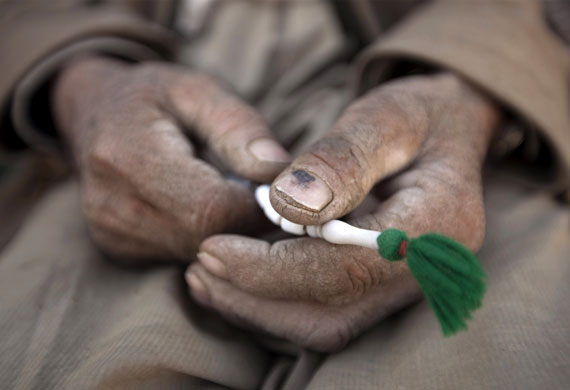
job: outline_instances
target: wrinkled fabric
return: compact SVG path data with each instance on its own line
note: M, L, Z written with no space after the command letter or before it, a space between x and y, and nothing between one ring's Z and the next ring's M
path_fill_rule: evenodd
M0 380L4 388L29 389L127 388L272 389L482 389L567 388L570 380L570 215L568 206L555 200L544 186L522 184L513 173L488 166L484 182L488 224L486 240L479 256L489 276L484 306L474 314L468 331L444 340L432 312L423 301L381 322L350 344L344 351L331 355L318 354L278 340L240 330L195 304L188 294L181 267L169 266L127 267L114 264L97 249L88 236L79 205L78 183L73 179L57 185L28 213L19 229L11 222L0 257ZM421 55L406 31L423 31L433 14L428 11L416 14L422 23L407 24L363 54L354 67L354 41L347 38L331 6L324 2L226 2L215 3L200 29L188 30L192 38L176 54L176 62L212 73L256 107L266 119L280 141L296 154L326 131L354 96L353 85L371 86L383 79L387 65L399 59ZM90 15L74 10L77 22L65 27L75 34L87 26L93 39L122 30L121 36L160 51L163 30L152 31L131 12L124 28L122 12L106 20L107 6ZM442 67L452 67L465 57L447 48L443 59L434 59L434 52L422 54ZM20 60L26 59L26 70L43 56L30 52L25 58L11 58L9 64L14 73ZM71 40L62 33L40 48L45 54ZM386 30L368 16L364 34L372 38ZM143 10L163 24L168 20L167 2L161 2L161 11ZM13 193L0 199L0 211L9 210L19 197ZM14 79L0 83L0 98L7 96ZM36 164L30 170L29 182L39 175ZM57 29L48 18L40 26ZM525 182L539 182L533 177L525 177ZM558 105L556 118L563 118ZM137 1L129 5L137 10ZM425 33L417 40L425 42Z
M513 389L530 388L564 389L570 381L570 284L570 211L541 190L529 190L495 173L485 179L488 222L487 237L479 256L488 274L488 288L483 307L475 313L467 331L450 338L443 338L436 320L424 301L385 320L350 344L344 351L328 356L305 351L292 354L279 353L259 341L259 337L231 327L214 313L203 310L188 297L182 269L168 266L140 268L122 267L107 260L89 241L79 207L76 181L69 181L52 190L34 210L25 227L4 251L0 263L0 363L0 380L4 387L22 389L133 388L332 389L429 389L452 388L472 389L491 388Z

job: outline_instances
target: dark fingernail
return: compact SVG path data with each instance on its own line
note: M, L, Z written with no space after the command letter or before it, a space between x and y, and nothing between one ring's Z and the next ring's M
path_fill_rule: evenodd
M249 148L250 153L257 159L261 161L284 163L287 163L291 161L290 155L278 144L273 140L269 138L259 138L250 143Z
M226 265L221 261L217 258L205 252L199 252L197 256L201 264L209 271L213 274L219 277L224 279L228 279L228 273Z
M321 179L304 170L296 170L279 179L274 185L278 195L288 202L295 206L305 208L317 212L323 209L333 198L333 193L329 186Z
M210 295L208 289L202 281L197 275L192 272L188 272L185 276L187 282L191 289L192 293L197 300L202 303L205 304L209 303L210 299Z

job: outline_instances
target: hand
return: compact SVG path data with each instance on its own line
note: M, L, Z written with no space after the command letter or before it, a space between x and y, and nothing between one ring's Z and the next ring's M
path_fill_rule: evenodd
M481 182L481 166L499 116L492 103L473 88L451 74L401 79L377 88L351 105L326 136L313 145L276 179L271 188L271 204L284 217L299 224L314 225L345 216L357 207L371 191L380 199L379 205L362 217L349 217L349 222L359 227L381 231L391 227L405 230L411 238L426 232L438 232L450 236L475 251L483 242L485 221ZM258 328L316 350L329 351L337 349L382 318L420 297L419 289L403 262L392 263L384 260L373 250L345 245L333 245L319 239L307 238L288 239L271 244L258 240L239 236L219 235L203 241L198 256L201 262L189 268L187 279L197 300L217 310L235 322Z
M216 233L235 231L246 222L251 223L258 210L251 192L232 182L226 181L214 167L195 156L200 150L188 140L188 136L202 142L238 174L252 180L270 182L285 166L290 157L273 139L261 117L250 107L225 91L210 77L174 66L157 63L130 65L104 58L87 58L72 63L63 71L56 84L53 97L55 116L80 172L82 205L92 235L104 250L123 259L177 259L188 263L194 258L199 244L204 238Z

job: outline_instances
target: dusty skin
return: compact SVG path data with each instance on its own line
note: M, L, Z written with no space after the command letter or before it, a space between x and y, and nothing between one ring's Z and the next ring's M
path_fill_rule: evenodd
M372 214L348 219L353 225L374 230L395 227L407 231L412 237L432 230L448 235L477 251L483 241L485 221L481 183L481 167L489 143L499 119L497 111L489 100L454 75L442 75L401 79L377 88L351 105L326 136L293 162L272 184L271 201L276 210L289 220L301 224L318 224L350 213L372 190L382 199ZM229 319L246 326L258 328L316 350L331 351L342 347L351 339L390 313L419 298L419 290L404 264L384 261L371 249L342 245L333 245L318 239L302 238L284 240L271 244L242 236L223 235L211 237L201 244L200 263L190 266L187 276L194 295L199 301L219 311ZM311 187L331 194L310 195L299 201L294 198ZM318 202L328 196L330 200L323 203L319 212L314 211Z
M85 58L73 63L63 72L56 85L54 98L56 115L80 174L83 210L93 237L104 250L118 258L139 261L143 259L174 259L187 263L194 260L199 243L212 234L224 232L243 232L242 223L260 215L252 193L236 183L226 181L214 167L195 156L196 148L187 138L193 138L215 152L235 173L251 180L268 182L286 167L290 155L274 141L266 125L256 111L226 91L210 77L167 64L154 63L132 66L104 58Z
M347 215L349 223L371 230L399 227L412 236L432 230L449 235L475 251L482 243L485 221L481 190L481 165L499 117L491 101L452 74L400 79L376 88L352 104L329 133L289 165L289 156L276 142L256 111L226 91L209 77L166 64L128 65L102 58L83 58L69 65L62 73L54 89L55 113L80 175L83 209L93 238L105 251L122 259L174 259L187 263L198 257L186 274L193 298L240 325L252 327L320 351L334 351L390 313L421 297L404 264L384 262L373 250L345 245L331 245L319 239L299 238L269 243L244 236L215 234L231 232L244 234L242 223L257 215L263 218L250 191L223 178L217 169L196 156L204 148L210 149L238 175L257 182L272 182L271 205L286 218L298 224L318 224ZM374 212L356 218L349 215L370 192L380 199Z

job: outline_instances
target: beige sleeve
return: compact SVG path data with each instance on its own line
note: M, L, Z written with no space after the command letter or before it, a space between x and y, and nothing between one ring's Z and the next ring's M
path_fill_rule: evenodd
M402 22L363 52L357 61L359 90L382 80L382 71L394 60L414 60L452 70L474 83L531 124L541 130L551 145L558 153L566 172L570 171L570 104L569 59L567 50L546 25L540 4L534 1L518 0L508 0L457 1L448 0L431 2L418 9Z
M2 71L0 75L0 145L6 149L15 138L19 141L23 138L28 142L40 139L33 134L27 112L29 101L35 90L49 78L66 59L86 50L90 50L123 56L134 60L167 57L174 51L175 40L169 32L158 25L148 21L129 11L106 5L96 6L53 7L25 8L26 2L22 2L22 8L18 9L18 2L9 2L11 13L0 7L0 14L4 13L0 26L0 59Z

